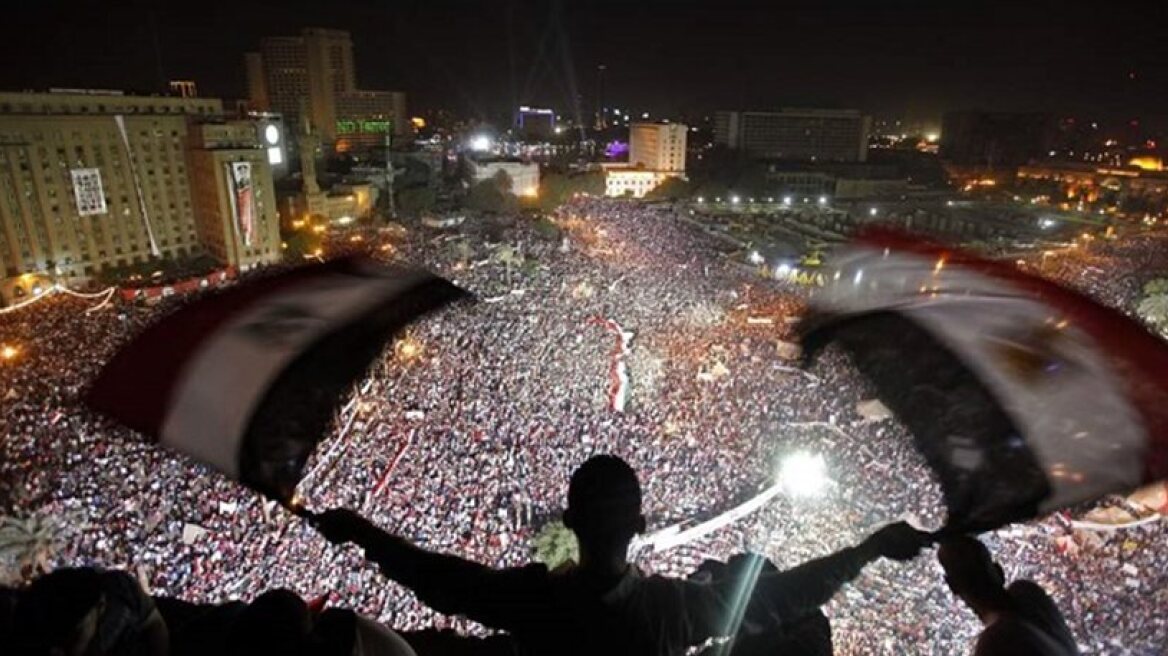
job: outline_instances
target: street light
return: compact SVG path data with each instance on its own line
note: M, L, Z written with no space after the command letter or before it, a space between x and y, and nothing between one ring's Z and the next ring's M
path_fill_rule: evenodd
M740 201L740 197L736 195L732 196L731 197L731 203L734 204L738 204Z
M821 455L815 455L805 452L797 452L788 456L781 462L779 473L779 482L790 496L797 497L812 497L821 495L829 481L826 471L826 463Z
M826 205L828 200L826 196L820 196L818 199L818 203L821 207L822 206Z
M491 146L491 140L489 136L485 135L476 135L471 138L469 144L472 151L483 152L490 150Z

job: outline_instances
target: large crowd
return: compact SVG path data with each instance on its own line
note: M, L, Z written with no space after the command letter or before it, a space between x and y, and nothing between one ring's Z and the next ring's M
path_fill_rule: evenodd
M533 536L564 507L568 474L591 454L611 451L634 465L645 485L645 509L651 529L711 517L768 487L783 456L801 450L824 455L832 485L816 499L780 496L756 513L690 543L636 558L645 571L684 576L705 559L754 549L784 568L855 542L874 526L904 517L931 528L943 523L939 490L899 424L860 416L855 405L874 395L842 355L829 350L808 373L788 360L791 323L802 311L804 290L760 278L722 257L706 235L677 221L672 207L580 198L561 209L550 226L521 216L464 224L457 233L418 229L338 243L427 267L477 294L480 302L451 308L415 325L390 348L338 413L333 433L320 446L299 491L310 509L345 505L423 546L502 566L529 561ZM61 294L0 317L0 344L19 345L15 357L0 363L0 514L47 517L55 531L37 567L90 564L128 569L153 593L203 602L249 597L280 586L370 615L402 631L432 626L476 633L482 628L431 612L402 588L383 580L356 550L332 547L299 519L200 465L153 445L81 407L80 395L103 362L128 338L185 299L169 299L154 307L112 305L88 312L94 301ZM1162 654L1168 644L1168 521L1088 535L1056 516L994 532L987 540L1012 577L1033 578L1051 591L1087 654ZM838 654L961 654L977 633L977 622L950 595L932 558L907 564L874 565L828 607ZM1135 237L1048 259L1042 272L1124 309L1137 300L1139 273L1168 268L1163 241ZM623 414L608 405L610 336L594 319L612 319L634 334L628 359L631 395Z

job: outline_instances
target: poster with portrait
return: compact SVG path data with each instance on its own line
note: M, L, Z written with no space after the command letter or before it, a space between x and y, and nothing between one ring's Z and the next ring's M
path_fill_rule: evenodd
M229 192L236 228L245 246L251 246L255 222L255 197L250 162L232 162L227 164L228 179L230 188Z
M107 213L107 208L105 196L99 169L92 168L70 170L77 209L79 216L87 216Z

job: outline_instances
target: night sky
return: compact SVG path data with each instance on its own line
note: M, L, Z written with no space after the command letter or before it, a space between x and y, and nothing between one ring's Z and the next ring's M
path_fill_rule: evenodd
M498 119L516 102L552 106L564 113L590 114L596 98L596 64L607 64L607 104L647 109L653 113L704 112L718 108L793 106L856 107L877 115L934 121L947 108L1042 110L1103 117L1156 119L1168 113L1168 2L1094 2L1081 7L1068 2L998 2L842 0L815 2L662 1L496 0L480 2L441 0L198 1L138 0L110 3L52 0L26 0L3 8L10 20L0 26L0 88L94 87L153 90L161 79L195 79L203 96L243 97L245 93L241 54L267 35L293 34L302 26L338 27L353 32L361 87L407 90L415 111L443 107L467 115Z

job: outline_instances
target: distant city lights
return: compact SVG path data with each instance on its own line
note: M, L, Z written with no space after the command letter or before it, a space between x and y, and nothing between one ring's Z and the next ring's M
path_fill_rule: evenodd
M783 459L779 469L779 483L787 494L794 497L813 497L821 495L829 483L826 470L826 463L821 455L815 455L805 452L796 452Z

